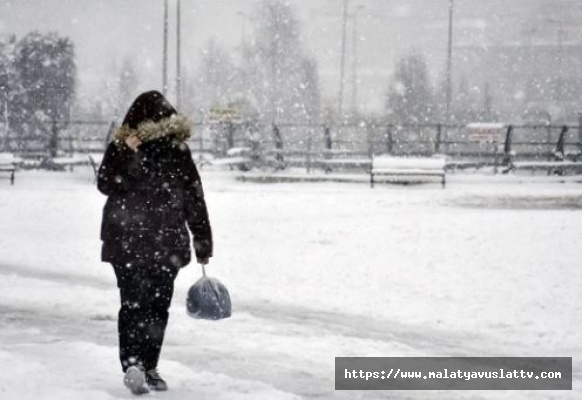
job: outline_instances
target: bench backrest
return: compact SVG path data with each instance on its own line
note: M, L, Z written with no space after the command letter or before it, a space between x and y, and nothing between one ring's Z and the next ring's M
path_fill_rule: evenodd
M17 163L21 161L21 159L16 157L11 153L0 152L0 165L5 166L12 166Z
M404 157L382 156L375 156L372 161L372 171L389 170L405 170L409 169L420 170L444 170L446 162L445 158L441 157L427 158L429 157Z

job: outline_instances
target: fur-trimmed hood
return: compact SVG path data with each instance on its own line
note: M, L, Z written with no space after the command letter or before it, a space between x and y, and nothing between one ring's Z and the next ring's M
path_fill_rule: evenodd
M191 124L187 117L179 115L173 115L156 122L150 121L146 121L138 125L137 129L131 129L126 123L116 130L113 136L114 141L118 144L122 144L130 135L136 135L143 143L164 137L174 135L176 140L181 143L186 141L191 135Z

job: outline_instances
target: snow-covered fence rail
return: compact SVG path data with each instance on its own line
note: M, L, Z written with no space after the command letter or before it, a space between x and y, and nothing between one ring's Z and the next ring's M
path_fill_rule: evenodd
M506 168L502 173L507 173L511 171L522 170L529 170L533 172L537 170L545 170L548 174L562 175L567 171L572 171L576 173L582 172L582 161L578 161L582 156L582 152L580 146L574 151L566 150L566 138L569 130L568 126L564 125L561 130L559 137L556 143L550 159L549 160L519 161L515 161L517 153L512 149L512 135L508 135L506 142L505 149L506 158L504 163Z
M544 124L534 125L512 125L511 154L507 152L507 135L502 134L476 137L471 131L477 125L481 128L485 125L511 126L506 124L446 124L438 123L414 124L397 124L366 121L332 125L296 124L224 123L200 121L193 124L193 134L189 144L194 154L204 159L215 159L228 158L228 151L233 148L256 148L257 157L267 160L274 159L277 166L292 166L310 169L368 171L373 155L380 154L411 157L429 157L435 154L447 154L449 161L446 168L478 168L486 166L497 168L507 166L509 159L513 162L554 161L556 141L561 134L562 126ZM72 120L62 123L50 123L19 133L12 131L0 135L0 151L8 151L23 157L41 159L103 152L115 126L111 121ZM579 155L582 148L582 127L571 123L563 141L565 160Z

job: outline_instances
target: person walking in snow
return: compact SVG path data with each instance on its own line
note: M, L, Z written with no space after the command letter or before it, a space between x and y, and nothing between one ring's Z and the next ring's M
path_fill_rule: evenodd
M190 125L158 91L149 91L138 96L130 107L121 126L113 135L113 140L107 147L97 178L98 190L108 197L104 207L101 231L102 249L102 261L111 263L117 279L121 303L118 321L119 353L125 384L134 394L146 393L150 390L166 391L168 386L157 371L157 367L168 319L175 280L179 270L191 261L190 232L193 236L193 245L197 261L206 265L213 252L212 234L201 181L186 141L190 135Z

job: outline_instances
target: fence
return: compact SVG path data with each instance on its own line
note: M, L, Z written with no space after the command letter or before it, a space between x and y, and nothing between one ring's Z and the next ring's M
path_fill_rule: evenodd
M426 124L422 125L404 125L382 124L377 125L357 124L338 127L302 126L280 124L277 128L283 140L283 145L278 148L270 127L263 127L260 143L264 150L275 152L282 152L287 156L318 155L333 154L335 158L364 157L380 154L389 154L407 156L429 156L435 154L444 154L456 160L469 159L474 160L495 158L509 152L517 159L539 160L552 159L561 137L561 146L565 153L579 153L582 148L582 133L579 125L504 125L501 133L496 140L473 140L467 125ZM234 142L238 147L246 144L240 135Z
M475 160L496 158L510 150L517 159L538 160L551 159L560 139L565 153L579 153L582 148L582 125L504 125L512 128L511 137L505 134L494 140L472 140L468 125L455 124L423 124L407 125L358 123L336 126L294 125L290 124L262 125L224 122L220 123L193 123L193 135L189 143L194 152L206 152L218 157L226 156L229 149L257 145L262 151L284 155L291 158L322 157L346 158L355 157L368 158L375 154L387 153L397 155L420 155L445 154L456 160ZM114 125L109 121L90 121L72 120L64 128L55 123L49 124L34 135L22 136L0 130L0 151L9 151L24 157L35 157L102 152L110 140Z
M37 123L34 127L29 127L27 134L21 134L5 129L0 129L0 152L11 152L27 158L33 158L54 157L60 154L69 155L81 153L103 152L112 123L107 121L73 120L67 122L66 126L56 121L41 124Z

